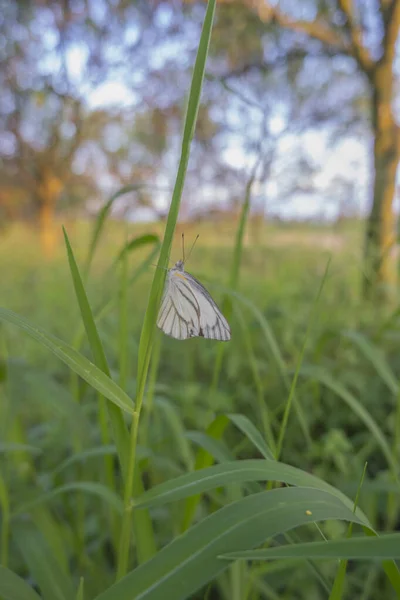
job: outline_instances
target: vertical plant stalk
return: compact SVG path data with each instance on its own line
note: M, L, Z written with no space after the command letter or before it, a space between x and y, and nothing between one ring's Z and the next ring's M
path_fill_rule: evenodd
M157 335L153 346L152 359L150 365L148 386L147 386L145 419L143 424L142 437L141 439L144 447L147 447L149 427L153 408L153 404L158 370L161 354L161 335Z
M340 600L343 596L343 592L345 576L347 567L348 561L347 559L341 559L340 563L329 598L329 600ZM367 467L367 463L365 463L364 467L357 490L353 509L353 513L355 513L358 505L360 492L363 484L366 472ZM351 538L353 528L353 524L351 521L348 526L346 538Z
M126 391L127 386L129 361L128 350L128 337L129 333L128 326L128 256L126 252L124 252L121 258L120 271L120 303L119 334L119 386Z
M399 511L398 492L389 492L387 500L387 513L386 526L389 531L394 528L398 518ZM395 425L392 453L397 463L400 451L400 390L396 398ZM396 470L391 469L391 478L394 483L399 485L399 478Z
M254 166L246 185L245 196L241 212L239 223L236 234L236 238L233 257L229 279L229 286L232 291L236 291L239 281L240 266L243 252L243 243L245 230L250 209L252 189L255 181L257 171L261 161L261 156L259 156ZM210 392L213 393L217 389L222 366L223 358L226 346L225 344L220 344L218 350L214 368ZM226 296L223 302L223 312L228 320L232 314L232 301L230 297Z
M313 320L318 304L327 276L331 259L329 259L323 276L315 299L313 303L308 321L305 338L303 344L297 364L295 372L290 389L288 398L286 403L276 448L275 456L276 460L280 459L284 438L290 413L299 374L303 360Z
M181 149L181 154L163 241L158 262L159 267L155 270L139 344L137 378L138 382L135 411L132 419L127 472L124 494L124 512L122 520L117 569L117 579L123 577L127 572L132 526L132 505L133 487L135 476L137 443L140 418L152 347L156 317L161 298L162 290L165 279L165 269L167 265L179 212L181 199L190 152L190 147L194 132L198 112L206 62L211 36L212 25L215 11L216 0L209 0L204 21L194 68L189 96Z
M0 555L0 563L5 567L9 566L8 565L9 535L10 535L10 510L8 490L5 481L0 472L0 496L1 518L1 532Z

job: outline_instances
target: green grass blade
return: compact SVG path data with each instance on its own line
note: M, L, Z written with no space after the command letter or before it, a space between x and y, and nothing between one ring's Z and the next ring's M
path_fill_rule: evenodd
M306 486L310 488L322 490L336 496L351 510L354 503L340 491L321 479L313 475L289 465L275 461L262 459L250 459L238 461L226 462L183 475L155 486L134 501L135 508L158 506L225 485L233 483L242 483L252 481L277 481L296 486ZM359 518L364 520L364 524L370 528L368 520L359 508L356 513Z
M85 266L85 276L87 276L90 270L91 264L103 230L108 216L112 208L114 202L123 195L136 191L141 188L144 184L137 184L135 185L128 185L122 188L112 195L105 205L100 210L95 222L91 239L88 250L88 253Z
M345 581L345 577L347 568L348 560L341 560L333 585L329 598L329 600L341 600L343 596L344 587ZM365 463L362 475L357 489L353 512L355 512L358 505L359 496L366 473L367 463ZM346 536L347 538L351 538L352 535L353 523L349 523Z
M250 177L246 185L245 197L242 207L236 234L235 242L228 284L231 290L236 290L238 286L241 261L243 252L243 243L246 226L250 209L251 192L255 179L256 172L260 161L257 160ZM225 344L220 344L218 348L214 368L211 386L211 394L214 393L218 385L224 354L227 347ZM222 307L222 311L227 319L229 320L232 314L232 301L230 296L226 295L223 301Z
M48 492L41 494L22 504L14 506L13 516L26 512L37 506L50 502L55 498L61 495L72 492L81 492L99 497L121 515L123 511L123 506L121 500L116 494L101 483L85 481L78 481L69 483L56 488Z
M200 494L186 499L182 524L182 531L188 529L194 518L198 504L199 504L201 498ZM229 423L228 418L224 415L218 415L211 423L208 427L206 432L208 436L217 440L221 439ZM195 471L211 466L214 462L214 458L213 454L202 448L196 453L195 466Z
M134 409L132 401L123 390L97 367L73 348L59 338L47 333L39 327L31 325L27 320L12 312L4 308L0 308L0 319L6 322L14 325L25 331L28 335L50 350L53 354L59 358L69 367L105 397L128 413L132 414Z
M199 446L208 453L218 462L234 461L235 457L232 452L223 441L199 431L186 431L186 438L198 446Z
M256 391L256 396L259 414L263 428L264 436L271 451L273 457L276 451L276 443L271 424L272 419L265 399L263 380L260 374L256 354L254 350L250 332L244 318L242 310L236 302L234 308L236 319L242 333L245 350L248 362L251 369Z
M155 245L159 243L159 236L155 234L143 234L145 235L138 236L126 242L122 248L113 262L110 268L111 271L115 269L119 262L120 262L132 252L135 250L142 248L147 245L153 244Z
M307 488L281 488L248 496L224 507L206 518L166 546L152 559L132 572L119 582L98 596L95 600L158 600L169 598L176 600L184 600L190 597L199 589L229 567L229 561L220 560L220 556L239 548L243 551L259 545L269 538L304 524L329 519L337 519L360 522L350 509L344 505L340 499L324 491Z
M259 431L250 420L246 416L239 414L229 414L227 415L230 420L250 441L259 451L265 459L275 460L274 456L271 450L266 443L264 439Z
M42 536L35 528L26 523L22 524L14 525L12 534L15 542L32 576L36 581L39 587L44 600L70 600L75 597L75 589L72 580L62 570L53 556L51 551L45 540Z
M105 353L94 319L93 315L72 249L65 229L63 229L70 269L75 291L81 314L82 319L94 359L94 363L110 378L111 377L109 368ZM128 449L128 434L123 415L118 407L114 404L108 404L108 411L118 452L119 459L123 473L126 474L126 465ZM104 410L102 400L100 397L100 410ZM103 422L105 422L105 416L103 416ZM103 438L105 433L103 430Z
M20 577L6 567L0 565L0 597L4 600L41 600L40 596Z
M40 454L44 451L40 448L25 444L17 443L10 442L10 443L5 442L0 444L0 454L4 453L5 454L15 452L25 452L34 455Z
M268 321L257 306L245 296L224 286L216 282L214 285L230 295L244 306L248 308L258 323L261 331L265 339L268 348L276 364L283 382L288 392L290 392L291 384L286 365L284 359L273 331ZM306 417L300 404L297 400L295 393L293 398L294 408L303 434L308 447L311 448L313 444Z
M326 266L325 271L320 283L317 294L314 300L309 317L304 341L298 359L295 372L292 381L289 392L288 398L286 403L281 425L278 437L275 457L278 461L280 457L283 445L283 442L292 405L295 395L295 391L307 344L312 325L325 282L326 282L330 264L330 259L329 259Z
M119 260L119 326L118 330L119 350L119 384L122 389L126 390L128 381L129 371L129 337L128 314L128 252L123 252Z
M247 560L266 560L282 558L310 558L314 560L323 559L338 559L379 560L391 558L400 558L400 533L395 533L368 538L364 537L355 537L342 540L330 540L322 542L309 542L295 545L281 546L243 552L234 552L224 555L224 558L228 558L234 560L240 559Z
M131 440L129 456L128 476L124 492L125 516L122 526L118 560L117 579L125 574L127 569L131 532L131 516L128 508L130 504L133 492L134 474L136 459L136 448L139 424L153 342L157 311L159 306L167 267L179 211L189 157L191 143L195 129L206 62L211 36L216 0L209 0L206 11L193 73L184 128L179 165L158 262L158 267L155 271L140 337L138 355L136 409L132 423Z
M372 365L394 396L397 397L399 393L399 384L397 379L389 365L385 359L382 351L363 335L359 332L353 331L345 331L341 334L350 340L359 348L366 358L368 358Z
M76 600L84 600L84 579L85 578L81 577L76 597Z
M400 573L397 565L394 560L384 560L382 563L383 568L389 581L396 592L398 597L400 598ZM366 527L362 527L367 537L379 537L377 533L370 528Z
M89 459L99 457L103 457L106 455L116 455L116 448L113 444L108 446L99 446L87 449L83 451L79 452L68 458L57 466L51 473L52 477L58 474L67 468L80 462L85 463Z
M321 368L312 366L303 366L301 370L300 374L309 378L317 381L331 390L348 405L364 424L371 433L386 459L393 473L397 477L398 464L381 429L368 411L354 395L344 386L339 382L334 379L331 375Z

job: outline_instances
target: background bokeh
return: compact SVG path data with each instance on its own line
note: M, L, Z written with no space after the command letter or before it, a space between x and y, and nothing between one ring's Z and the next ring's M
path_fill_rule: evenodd
M260 457L248 439L230 423L219 440L213 438L211 425L219 415L239 413L251 419L272 447L277 441L293 375L307 339L280 460L319 476L353 498L367 462L359 503L377 530L394 532L399 528L397 469L400 448L399 359L399 312L397 304L397 166L400 153L398 121L398 36L400 4L397 0L312 0L302 1L226 0L217 5L205 77L171 261L182 258L181 235L184 231L187 249L200 234L187 267L230 314L232 339L221 354L218 344L198 338L183 343L158 335L138 446L145 488L195 468L201 445L218 461ZM11 2L0 1L0 303L91 357L74 291L61 228L64 224L83 278L113 377L134 399L140 332L175 180L190 82L205 12L205 2L111 0ZM107 468L119 473L111 435L106 446L97 393L41 346L18 330L0 323L0 561L37 588L38 581L22 541L31 523L77 587L81 575L85 580L85 598L93 598L113 582L116 559L113 518L109 514L106 495L88 499L84 492L50 496L53 489L79 481L109 484ZM328 599L338 564L333 561L313 564L286 560L243 570L240 592L235 579L220 577L193 598L274 599ZM357 562L349 564L345 597L368 599L396 597L378 563ZM180 533L181 504L154 511L156 537L160 548ZM237 497L218 489L198 503L196 521ZM346 535L346 523L331 520L320 526L323 535L332 539ZM320 539L318 531L305 526L296 532L302 541ZM233 255L240 224L246 226L240 256ZM47 501L34 504L45 493Z

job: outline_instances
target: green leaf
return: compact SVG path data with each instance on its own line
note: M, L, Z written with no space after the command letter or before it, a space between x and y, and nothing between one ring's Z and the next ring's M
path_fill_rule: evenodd
M76 600L84 600L84 578L82 577L81 576L79 586L76 597Z
M354 537L341 540L329 540L321 542L312 542L293 545L281 546L243 552L234 552L223 555L223 558L228 558L234 560L240 559L251 560L268 560L272 559L285 558L334 559L343 559L376 560L400 558L400 533L393 534L384 534L377 537Z
M207 428L207 437L217 440L221 439L226 428L229 422L227 417L224 415L218 415ZM196 495L188 498L185 503L185 506L182 525L182 531L186 530L190 525L194 517L198 505L200 501L200 495ZM195 470L199 470L208 467L214 463L214 455L203 447L197 452L195 463Z
M0 444L0 453L21 452L26 452L30 454L37 455L42 453L42 449L29 445L18 443L9 443L5 442Z
M100 446L88 449L73 455L68 458L57 466L52 472L53 477L61 471L74 464L78 462L85 462L89 459L99 457L103 457L106 455L116 455L116 447L113 445L109 445L107 446Z
M234 461L235 456L223 441L215 438L202 432L196 431L187 431L186 434L187 439L188 439L200 447L212 456L215 461L219 462Z
M41 600L40 596L34 591L32 589L23 579L7 568L0 565L0 597L4 600Z
M47 333L42 329L36 326L31 325L27 320L12 312L4 308L0 308L0 320L13 324L25 331L29 335L51 351L59 358L93 387L109 400L130 414L134 413L134 407L132 401L126 393L114 382L97 367L73 348L59 338Z
M143 234L145 235L138 236L132 239L125 243L123 247L118 254L113 263L111 269L115 268L120 261L128 254L133 251L147 245L152 244L157 244L159 241L159 236L155 234Z
M248 496L215 512L174 540L160 551L154 558L142 565L97 597L96 600L161 600L167 598L178 600L185 600L229 566L229 562L221 560L220 556L232 551L247 550L278 534L311 522L330 519L339 519L362 523L339 498L325 491L308 488L282 488Z
M260 459L251 459L224 463L182 475L176 478L153 487L134 501L134 508L159 506L169 502L178 500L229 484L268 480L284 482L289 485L306 486L328 492L336 497L351 510L354 503L340 491L317 477L287 464L275 461ZM368 520L361 510L357 509L356 513L358 517L366 526L370 527Z
M265 459L274 460L274 456L265 441L258 429L254 425L246 416L239 414L227 414L228 418L235 424L237 428L241 430L252 443L259 451Z
M399 391L399 385L396 377L385 359L381 349L370 342L365 336L358 332L354 331L346 331L341 334L355 343L362 352L366 358L368 358L375 369L393 395L397 398Z
M318 381L338 395L351 409L359 418L369 430L372 434L386 459L394 474L397 474L397 462L390 448L382 431L374 419L368 411L356 397L344 386L336 380L328 373L321 368L312 366L303 366L300 371L301 376L302 375Z
M75 589L72 581L63 571L53 556L50 549L42 535L33 527L26 523L13 526L12 534L15 542L32 576L37 583L41 591L44 600L70 600L75 597Z
M60 495L71 492L82 492L97 496L113 507L116 511L122 514L123 510L123 504L118 496L104 485L96 482L73 482L56 488L48 492L41 494L26 502L14 508L13 515L16 515L28 511L34 507L50 501Z
M215 9L216 0L209 0L201 34L198 50L194 67L183 134L180 159L174 188L158 262L158 267L155 271L153 279L140 337L138 355L137 378L136 411L132 427L132 439L136 441L140 416L152 350L157 311L160 303L163 285L165 281L165 270L167 266L180 207L190 152L190 147L194 132L199 106L201 92ZM129 548L131 523L130 513L126 510L123 523L119 549L117 578L122 577L126 572ZM132 496L133 474L135 466L135 441L129 453L130 463L128 469L129 484L125 487L124 494L125 509Z
M76 295L85 329L94 359L95 365L111 379L110 372L105 353L94 319L93 315L73 253L67 234L64 228L63 229L70 269ZM129 442L129 437L128 432L123 415L119 409L115 404L109 404L108 409L109 415L113 430L115 442L118 450L118 456L124 475L127 467L126 463L128 454ZM123 393L123 389L117 388Z
M115 192L101 209L96 219L91 240L88 251L88 255L86 260L85 271L86 276L88 275L95 251L99 242L106 220L112 208L114 202L121 196L139 189L143 187L143 184L136 184L132 185L128 185Z

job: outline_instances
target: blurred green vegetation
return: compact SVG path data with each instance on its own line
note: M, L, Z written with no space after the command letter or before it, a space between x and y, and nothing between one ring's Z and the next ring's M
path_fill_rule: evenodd
M311 310L330 256L329 272L316 309L313 313L309 337L296 389L296 406L300 406L306 428L300 426L296 410L291 411L280 460L317 475L354 498L366 460L368 465L358 504L379 531L396 531L399 521L398 489L389 465L390 459L397 465L400 436L400 413L398 399L399 355L399 315L359 304L360 265L359 244L361 225L353 222L341 230L306 226L265 226L259 245L244 244L240 288L231 321L232 340L226 347L217 389L210 395L210 385L219 344L202 339L179 342L158 334L161 345L158 371L149 376L154 385L151 413L145 403L143 427L139 431L139 457L146 488L194 468L199 441L193 432L204 432L218 414L242 413L261 429L260 401L268 410L273 437L277 439L288 392L286 377L291 381L304 340ZM43 348L14 328L1 326L1 395L0 444L25 444L30 447L7 452L2 460L2 476L9 487L12 510L20 510L39 494L75 481L104 482L104 454L116 455L113 445L101 448L96 394ZM0 241L0 305L13 310L73 345L81 323L64 249L60 247L52 261L42 262L35 232L15 226ZM26 509L51 546L57 560L75 575L84 574L86 599L112 584L115 558L112 548L113 527L107 498L72 491ZM112 298L116 305L97 323L112 374L119 373L119 316L120 270L112 265L126 239L147 233L160 233L160 226L132 225L110 222L103 233L86 287L94 312ZM334 561L318 563L318 577L301 563L288 560L253 568L254 587L248 598L326 598L320 578L331 584L337 568ZM222 297L232 256L231 224L221 223L217 233L213 224L205 222L195 227L201 236L186 268L200 278L219 302ZM150 265L128 290L127 393L134 398L139 336L153 271ZM391 592L379 564L353 563L347 576L348 598L392 598ZM157 543L162 546L178 533L182 507L180 502L153 510ZM248 439L230 424L217 444L220 453L240 459L260 457ZM69 236L80 266L86 259L91 231L89 223L77 222ZM216 491L204 497L197 510L196 520L227 501L231 494ZM25 574L18 535L12 535L8 556L10 569ZM328 538L344 536L346 524L330 520L320 527ZM129 254L129 274L134 272L150 252L143 247ZM223 581L195 597L226 598ZM315 539L316 532L304 526L296 531L303 541ZM180 235L176 236L171 256L174 261L180 258ZM82 351L91 358L86 341ZM62 542L51 531L61 531ZM277 364L277 351L284 365ZM187 241L193 233L188 226Z

